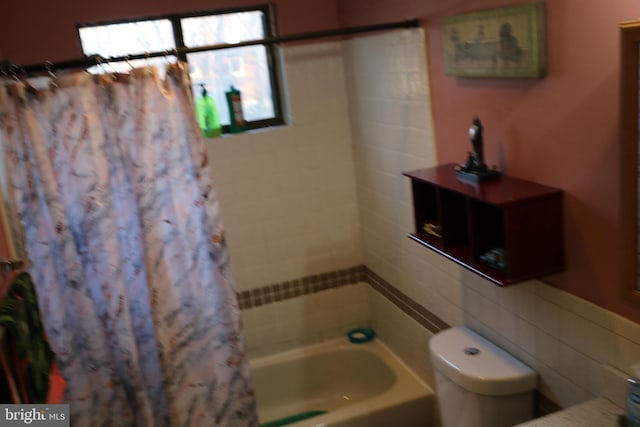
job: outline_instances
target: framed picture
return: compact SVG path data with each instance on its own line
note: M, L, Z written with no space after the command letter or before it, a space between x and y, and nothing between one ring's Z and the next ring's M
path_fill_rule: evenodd
M442 21L446 75L470 77L543 77L546 73L546 52L544 16L544 3L538 2L444 17Z

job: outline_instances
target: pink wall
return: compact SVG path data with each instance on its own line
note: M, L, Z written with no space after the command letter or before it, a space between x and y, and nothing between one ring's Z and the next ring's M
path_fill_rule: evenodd
M7 0L2 7L0 31L0 54L4 54L5 59L16 63L27 64L43 62L47 60L57 61L75 58L82 54L75 24L82 22L91 22L186 12L198 10L212 10L254 5L262 2L251 0L113 0L102 2L95 2L83 0L68 0L64 2L54 2L43 0L23 2L15 0ZM337 27L336 1L314 0L272 0L276 7L279 34L291 34L306 31L320 30Z
M567 268L564 273L544 279L549 283L636 321L640 321L640 307L628 305L620 297L620 269L618 259L620 199L619 170L619 56L618 23L640 17L640 3L636 0L605 2L594 0L546 0L548 55L548 76L543 79L478 79L449 77L444 74L441 16L527 2L515 0L478 0L474 1L428 0L339 0L339 14L344 25L358 25L409 18L419 18L426 32L437 150L440 163L462 162L470 148L467 132L472 116L478 114L484 123L487 163L496 164L507 174L561 188L566 191L565 229Z

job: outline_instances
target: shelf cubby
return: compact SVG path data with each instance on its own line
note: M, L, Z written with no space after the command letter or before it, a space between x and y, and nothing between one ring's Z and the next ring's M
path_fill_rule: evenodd
M469 182L456 177L454 163L437 167L406 172L403 174L411 179L414 211L415 229L408 237L499 285L504 286L550 274L561 272L564 268L563 219L563 193L559 189L507 176L480 182Z

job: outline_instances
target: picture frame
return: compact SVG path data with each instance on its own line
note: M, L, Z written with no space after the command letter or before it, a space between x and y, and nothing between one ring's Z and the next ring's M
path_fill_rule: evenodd
M546 56L545 13L543 1L443 17L442 22L445 62L445 73L452 76L467 77L507 77L540 78L546 75Z

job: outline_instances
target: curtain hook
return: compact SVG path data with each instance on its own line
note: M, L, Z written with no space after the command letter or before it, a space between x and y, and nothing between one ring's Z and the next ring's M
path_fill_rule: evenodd
M162 57L165 64L166 65L170 65L169 56L171 55L171 51L168 49L166 50L165 51L163 57Z
M177 66L179 70L183 70L184 66L187 63L182 61L179 55L180 55L180 50L176 47L173 48L173 53L175 57L176 61L175 63Z
M118 72L115 67L114 67L112 62L113 60L113 58L111 57L107 59L107 64L111 70L114 75Z
M95 59L96 64L100 69L104 73L106 74L106 70L103 64L104 59L102 56L98 55L97 55Z
M88 74L91 74L89 70L92 66L97 66L98 60L100 57L100 55L95 54L93 55L84 55L83 57L84 61L83 66L84 72Z
M54 89L59 87L58 86L56 74L53 71L53 65L54 65L52 61L47 60L46 62L45 60L45 68L51 80L49 84L50 88Z
M126 55L125 57L125 61L128 66L130 67L130 71L133 71L135 69L131 63L130 62L130 55Z
M53 65L54 65L52 61L47 60L46 62L45 60L45 68L47 72L50 77L55 79L56 77L56 76L52 69Z
M106 67L103 67L103 70L112 77L112 80L116 81L117 79L117 71L113 65L112 62L112 58L110 57L106 59L106 64L109 68L112 71L108 73Z
M10 67L9 73L12 79L18 83L25 83L22 81L26 78L27 74L26 71L22 66L12 63ZM22 75L23 80L21 80L19 75L18 72Z
M105 59L102 56L98 55L96 57L96 65L102 70L103 74L111 75L111 76L114 81L117 80L117 76L113 67L110 63L108 59L107 58L107 63L113 72L109 73L104 64Z
M150 57L150 53L147 49L147 51L145 51L145 56L146 66L147 68L145 72L148 74L146 75L153 76L154 74L154 70L148 67L153 67L153 66L149 61Z
M12 64L8 61L0 61L0 74L5 78L10 78L9 72L8 71L11 65Z

